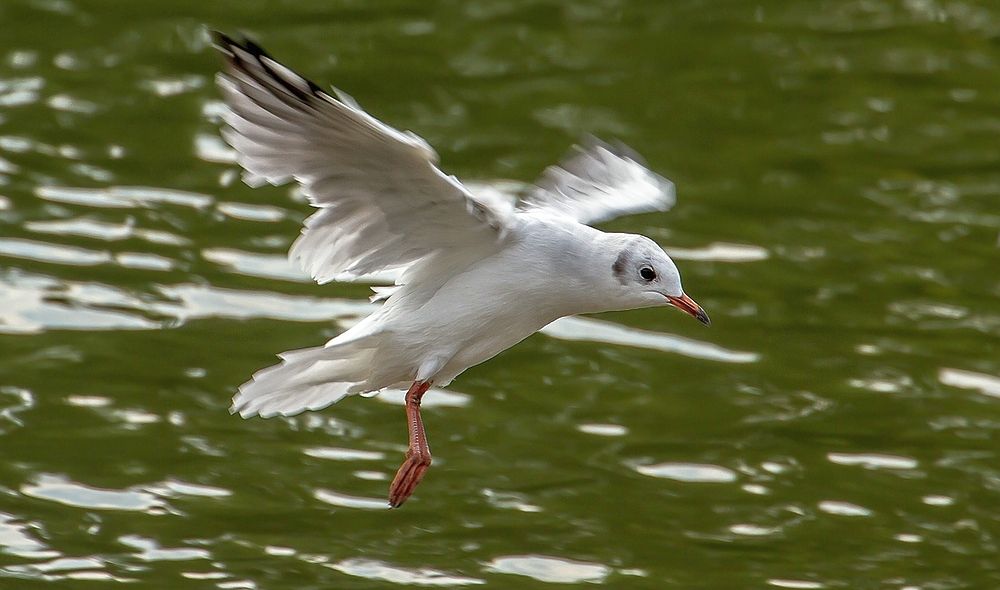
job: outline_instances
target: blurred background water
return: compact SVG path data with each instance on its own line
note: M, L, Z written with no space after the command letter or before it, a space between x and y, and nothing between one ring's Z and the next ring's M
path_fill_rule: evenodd
M0 587L98 588L124 581L151 588L372 588L481 585L515 589L595 584L616 588L887 588L932 590L1000 587L1000 207L1000 5L982 0L759 0L434 2L4 0L0 5L0 559ZM652 235L679 261L687 289L713 316L710 331L676 311L648 310L566 320L460 377L449 391L429 394L425 414L437 463L403 510L385 510L384 495L407 441L399 396L348 400L326 411L285 419L244 421L226 412L233 389L280 351L319 344L370 311L366 285L313 285L283 257L309 207L289 188L248 189L217 132L220 104L212 79L220 63L209 47L205 27L251 33L279 58L324 85L337 84L379 118L425 137L440 152L444 169L487 190L529 182L583 134L622 139L678 185L679 203L669 214L638 216L605 226Z

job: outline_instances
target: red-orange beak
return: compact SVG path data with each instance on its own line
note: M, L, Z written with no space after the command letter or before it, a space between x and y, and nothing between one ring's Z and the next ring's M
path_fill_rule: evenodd
M671 305L672 305L690 315L708 327L711 323L710 318L700 305L698 305L695 301L685 294L679 297L666 296Z

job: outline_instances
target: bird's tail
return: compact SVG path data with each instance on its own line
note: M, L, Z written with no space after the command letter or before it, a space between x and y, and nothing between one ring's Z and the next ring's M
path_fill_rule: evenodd
M364 392L366 380L370 370L374 349L356 341L346 345L308 348L279 353L282 362L259 371L247 382L240 386L229 411L247 418L257 415L266 418L278 415L291 416L307 410L318 410L336 402L350 394Z

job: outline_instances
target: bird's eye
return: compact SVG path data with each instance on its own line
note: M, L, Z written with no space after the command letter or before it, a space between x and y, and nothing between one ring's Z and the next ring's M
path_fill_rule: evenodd
M640 269L639 273L642 278L647 281L651 281L656 279L656 273L651 267L645 266Z

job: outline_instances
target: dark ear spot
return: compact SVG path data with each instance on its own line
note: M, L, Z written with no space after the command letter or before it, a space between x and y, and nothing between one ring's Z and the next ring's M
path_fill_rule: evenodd
M613 273L622 284L627 284L627 273L631 256L628 250L623 250L618 256L612 266Z

